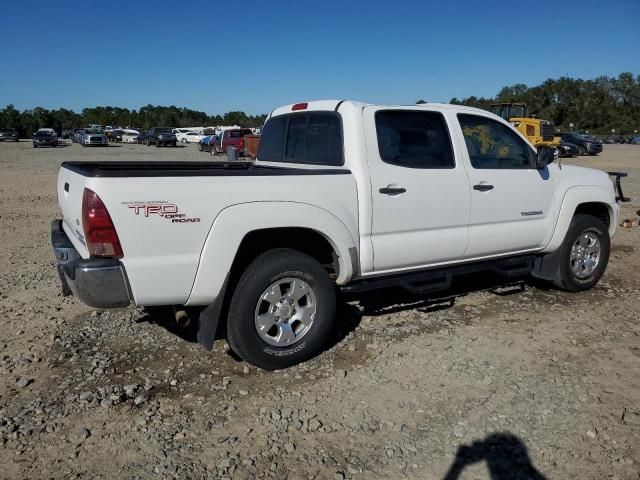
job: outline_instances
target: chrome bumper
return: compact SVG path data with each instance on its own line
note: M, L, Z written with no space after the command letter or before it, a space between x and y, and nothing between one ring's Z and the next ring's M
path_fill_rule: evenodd
M96 258L82 259L62 228L62 220L53 220L51 230L51 240L56 260L58 273L62 283L62 291L65 296L72 294L91 307L102 308L124 307L131 303L131 295L125 269L120 260L107 258Z

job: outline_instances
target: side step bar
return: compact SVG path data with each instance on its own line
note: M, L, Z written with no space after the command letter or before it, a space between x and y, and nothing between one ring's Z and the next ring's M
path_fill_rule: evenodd
M434 269L398 275L361 279L340 288L343 293L355 293L391 287L401 287L414 294L421 295L434 292L446 290L450 288L454 277L467 274L488 271L507 279L511 279L529 275L533 268L535 255L522 256L467 264L450 267Z

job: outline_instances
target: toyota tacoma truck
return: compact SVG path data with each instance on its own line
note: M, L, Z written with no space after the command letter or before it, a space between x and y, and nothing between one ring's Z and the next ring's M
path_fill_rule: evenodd
M183 312L186 307L198 307L198 341L211 350L220 320L231 348L243 359L263 369L279 369L307 360L321 350L334 322L337 294L400 286L423 297L448 288L456 275L486 271L512 278L531 275L572 293L594 287L605 271L622 198L619 173L614 184L604 171L555 163L553 148L535 148L506 121L488 112L456 105L387 106L328 100L289 105L273 110L265 123L256 162L63 162L56 185L62 219L52 223L52 240L63 291L96 308L170 305Z

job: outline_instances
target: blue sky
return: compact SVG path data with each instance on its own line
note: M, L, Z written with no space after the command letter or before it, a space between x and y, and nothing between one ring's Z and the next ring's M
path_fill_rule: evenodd
M252 114L268 112L279 105L321 98L346 98L378 103L412 103L419 99L448 102L452 97L493 96L503 86L515 83L537 84L548 78L563 76L591 78L601 75L616 76L625 70L640 75L640 0L580 1L413 1L285 0L226 2L173 1L136 2L62 1L6 1L0 10L0 107L10 103L21 109L36 107L81 109L87 106L106 105L136 108L148 104L184 106L212 114L238 109Z

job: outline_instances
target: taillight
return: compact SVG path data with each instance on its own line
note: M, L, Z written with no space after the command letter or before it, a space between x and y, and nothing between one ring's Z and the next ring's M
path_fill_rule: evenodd
M82 207L83 226L85 234L85 239L91 256L104 257L122 257L123 253L116 230L108 212L104 204L96 193L89 189L84 188Z
M243 138L240 138L239 145L238 149L243 149L244 147L244 142Z
M304 110L307 109L308 105L308 103L297 103L292 106L292 111Z

